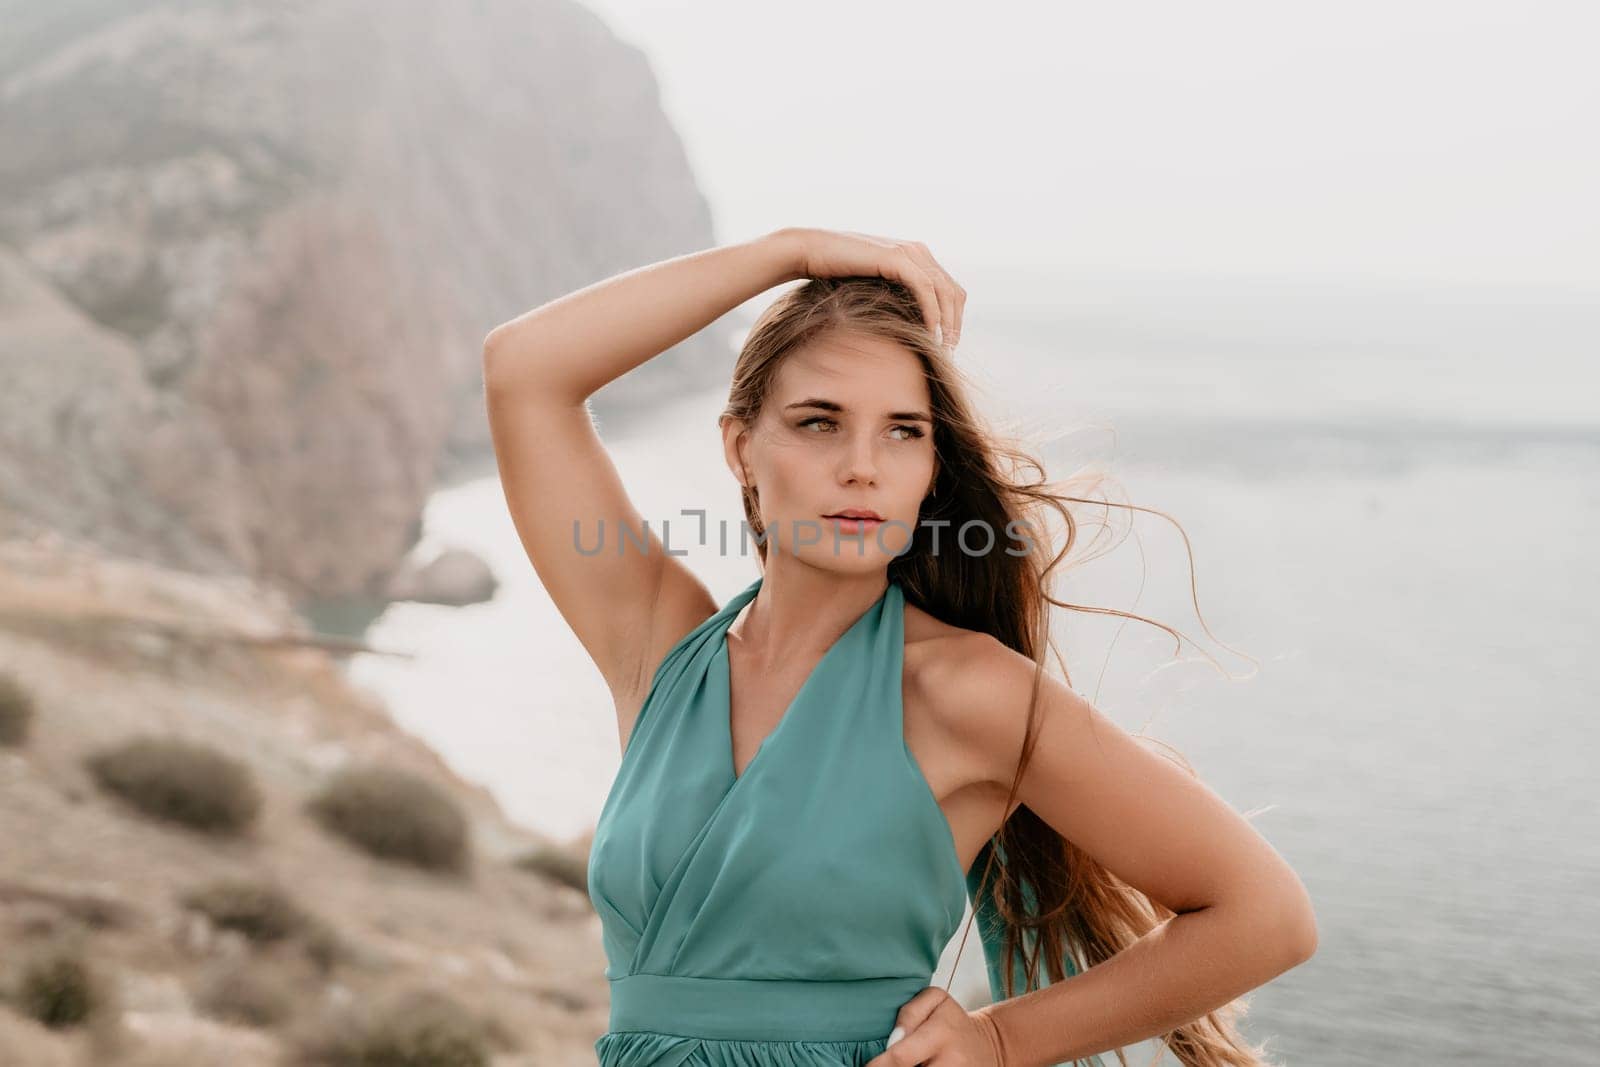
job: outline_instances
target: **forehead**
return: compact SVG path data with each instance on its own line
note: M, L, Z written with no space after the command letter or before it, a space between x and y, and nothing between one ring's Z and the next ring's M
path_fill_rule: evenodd
M797 350L784 360L773 379L771 399L780 405L809 396L822 396L851 407L892 409L927 405L929 396L921 360L895 341L861 334L829 333Z

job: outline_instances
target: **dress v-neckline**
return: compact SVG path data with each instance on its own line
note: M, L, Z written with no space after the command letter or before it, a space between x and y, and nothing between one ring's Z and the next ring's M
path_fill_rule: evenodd
M776 723L759 743L742 772L737 770L733 745L732 714L733 695L731 657L728 641L728 632L744 606L754 600L754 595L740 605L723 629L718 642L718 654L722 661L725 699L720 710L722 747L727 763L730 790L744 781L769 745L783 730L827 663L874 611L878 610L890 593L891 580L880 595L829 646L807 674Z

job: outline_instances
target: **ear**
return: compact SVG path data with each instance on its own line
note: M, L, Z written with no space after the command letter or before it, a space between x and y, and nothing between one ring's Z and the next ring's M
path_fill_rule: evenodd
M745 456L747 424L741 420L728 416L719 416L719 424L722 433L725 461L739 485L748 486L751 478Z

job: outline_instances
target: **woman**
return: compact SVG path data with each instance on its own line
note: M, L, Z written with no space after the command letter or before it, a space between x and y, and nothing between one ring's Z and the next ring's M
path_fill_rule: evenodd
M495 328L484 342L486 399L506 500L534 568L614 694L624 758L596 828L588 875L610 966L611 1026L595 1045L603 1067L910 1067L1032 1067L1078 1061L1158 1035L1185 1065L1262 1064L1233 1028L1237 997L1309 958L1317 944L1313 914L1301 882L1266 841L1191 773L1147 749L1044 669L1051 569L1062 559L1032 536L1045 507L1073 522L1062 495L1001 467L1027 455L998 443L975 419L953 363L966 295L921 243L790 227L750 241L674 258L584 288ZM595 433L585 401L603 386L776 284L804 279L764 312L739 353L720 432L762 565L760 577L723 605L647 530ZM996 1002L971 1012L929 981L971 895Z

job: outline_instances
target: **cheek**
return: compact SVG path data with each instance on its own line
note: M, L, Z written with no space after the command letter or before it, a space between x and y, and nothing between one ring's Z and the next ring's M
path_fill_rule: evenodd
M816 495L819 480L825 477L826 465L818 450L787 440L771 440L761 453L759 463L753 472L760 488L763 504L767 507L787 508Z
M884 465L885 473L891 472L896 479L914 483L918 487L924 486L931 481L934 469L933 454L931 448L908 446L902 450L890 454Z
M789 465L776 467L773 472L774 494L772 501L787 510L808 510L827 494L825 476L819 468Z

